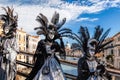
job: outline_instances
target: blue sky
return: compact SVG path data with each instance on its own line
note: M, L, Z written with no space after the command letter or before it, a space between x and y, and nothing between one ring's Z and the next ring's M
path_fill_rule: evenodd
M103 30L108 30L106 29L111 28L111 33L110 31L109 37L113 36L114 35L120 31L120 0L0 0L0 7L4 6L4 7L8 6L12 6L15 8L15 12L17 12L19 16L18 24L19 28L23 27L24 30L31 34L35 34L35 31L32 29L37 26L38 26L38 24L35 20L37 15L40 13L42 13L50 19L55 11L59 12L60 16L61 19L65 17L67 18L67 22L65 23L64 27L68 27L73 30L73 32L77 33L80 27L80 26L84 26L88 27L89 30L92 35L94 31L94 26L95 28L98 24L99 25L105 29ZM65 42L67 41L71 42L71 40L64 38ZM0 12L0 14L5 12L1 9Z
M94 30L94 26L95 28L98 24L99 25L105 29L103 30L108 30L106 29L111 28L111 30L109 36L113 36L114 35L118 32L120 32L120 8L119 8L113 7L115 8L109 8L105 10L101 11L98 13L90 13L92 14L85 13L81 14L78 18L87 18L84 20L76 22L78 21L71 21L71 22L66 24L67 26L71 26L71 29L74 28L73 30L74 32L78 32L77 31L80 26L84 26L88 27L90 32L92 33ZM95 18L97 19L94 21L89 20L92 18L96 19ZM75 27L77 28L75 30L74 26Z

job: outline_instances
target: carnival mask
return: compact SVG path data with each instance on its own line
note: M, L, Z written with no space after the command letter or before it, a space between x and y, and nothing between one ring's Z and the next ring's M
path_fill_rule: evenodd
M90 39L88 42L87 47L88 45L88 50L90 51L88 51L91 57L93 57L95 54L95 50L97 42L97 40L95 39Z
M8 34L10 30L10 28L9 27L5 27L3 30L5 34Z
M53 39L55 35L55 31L53 30L49 30L48 35L49 39L53 40L51 39Z

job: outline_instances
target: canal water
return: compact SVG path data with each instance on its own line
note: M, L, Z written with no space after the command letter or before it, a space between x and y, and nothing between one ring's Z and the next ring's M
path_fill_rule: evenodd
M63 71L66 73L67 73L77 76L77 68L75 67L64 65L62 64Z
M75 67L68 65L63 64L61 65L62 67L64 72L70 74L77 76L77 66ZM112 80L120 80L120 75L111 74L112 76ZM78 58L69 57L65 58L69 61L77 62L78 60Z

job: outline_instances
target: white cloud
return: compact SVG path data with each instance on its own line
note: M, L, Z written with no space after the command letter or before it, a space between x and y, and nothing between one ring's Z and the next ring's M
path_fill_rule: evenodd
M85 17L87 18L80 18L75 21L92 21L90 22L96 21L99 19L97 18L91 18Z
M107 8L110 7L119 7L120 6L119 3L120 5L120 0L88 0L91 2L95 4L96 4L96 6L100 5Z
M90 5L92 6L85 5L81 5L70 3L64 2L60 0L43 0L45 1L39 0L30 0L32 1L31 3L33 4L29 5L26 5L22 4L21 3L22 0L18 0L16 3L18 4L7 3L10 5L13 5L14 9L15 7L15 12L17 12L19 16L19 20L18 23L19 27L23 27L25 31L29 32L27 33L31 33L36 32L33 29L33 28L38 26L38 24L36 20L35 22L36 17L39 13L43 13L44 15L48 17L49 21L50 20L52 16L55 11L59 12L60 16L61 19L65 17L67 18L67 22L69 22L71 20L81 21L85 20L90 21L95 21L99 19L97 18L92 18L94 19L88 18L83 18L77 19L78 16L80 16L80 14L85 13L97 13L110 7L118 7L120 6L119 3L120 5L120 0L101 0L103 1L99 0L87 0L94 4ZM0 2L4 4L1 4L0 5L0 6L4 6L4 7L8 5L3 3L3 1L0 0ZM36 1L41 5L34 5L36 4L35 1ZM0 14L4 12L0 10ZM5 0L7 1L9 0ZM20 4L21 4L20 6L19 4Z

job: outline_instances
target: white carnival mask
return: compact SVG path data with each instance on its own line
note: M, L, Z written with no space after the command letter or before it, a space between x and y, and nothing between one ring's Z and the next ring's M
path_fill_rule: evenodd
M97 42L97 40L95 39L89 39L88 42L87 46L89 49L88 48L90 56L93 57L95 54L95 49Z
M51 30L49 30L48 35L48 37L52 40L53 39L55 35L55 31Z
M9 27L5 27L4 30L5 35L6 34L9 33Z

